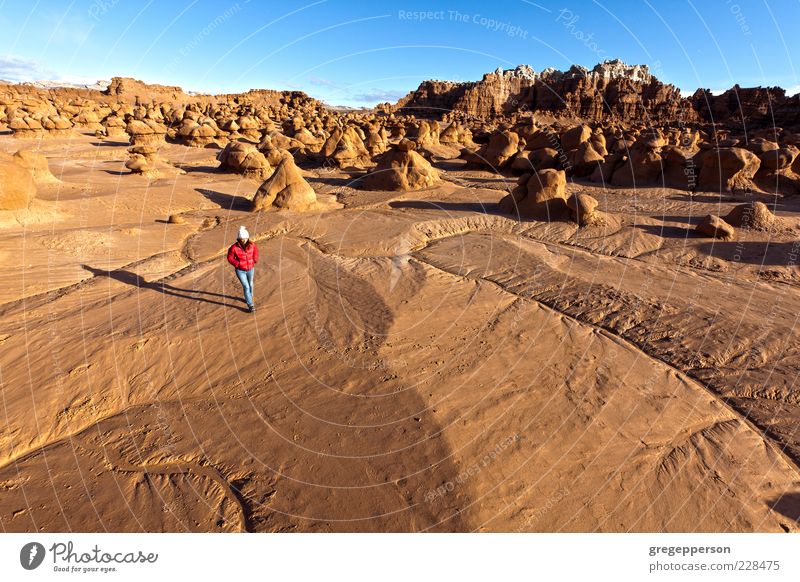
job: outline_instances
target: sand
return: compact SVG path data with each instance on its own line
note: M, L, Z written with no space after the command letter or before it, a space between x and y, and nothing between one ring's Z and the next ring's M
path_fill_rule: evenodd
M12 153L24 146L44 152L59 183L43 185L29 210L0 215L0 383L3 419L0 432L0 528L11 531L797 531L800 517L800 398L794 385L800 361L797 325L800 275L794 265L800 200L783 199L777 209L783 228L771 233L737 229L735 241L713 241L694 234L694 225L706 214L722 215L755 195L690 197L679 190L603 188L594 183L570 183L567 190L597 197L606 225L579 228L571 222L518 221L498 213L496 206L514 180L464 167L459 161L439 162L442 185L414 193L364 192L347 186L358 174L329 169L305 171L321 202L320 211L249 213L247 207L260 182L216 171L215 150L166 145L159 154L186 172L152 180L126 173L127 144L74 133L67 139L21 140L0 134L0 150ZM246 313L239 284L223 255L244 223L262 250L255 281L256 314ZM166 224L171 214L183 216L184 224Z

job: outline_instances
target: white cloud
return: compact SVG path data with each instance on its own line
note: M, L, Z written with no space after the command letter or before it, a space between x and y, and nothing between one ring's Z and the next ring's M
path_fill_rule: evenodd
M409 91L393 90L387 90L373 89L364 93L356 94L349 97L349 100L359 103L371 104L374 105L383 102L394 102L405 96Z
M24 82L37 80L54 76L53 72L46 69L37 61L13 55L0 55L0 79L3 79L14 82Z
M319 77L311 76L308 80L310 84L315 86L334 87L339 87L339 84L329 79Z
M789 96L793 96L799 93L800 93L800 84L792 86L786 88L786 95Z

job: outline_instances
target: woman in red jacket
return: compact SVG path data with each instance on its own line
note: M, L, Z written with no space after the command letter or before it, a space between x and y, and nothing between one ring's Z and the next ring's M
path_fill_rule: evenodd
M245 300L248 306L250 312L254 312L253 293L254 269L255 265L258 261L259 257L258 247L255 243L249 240L249 233L245 227L241 226L239 230L237 242L230 247L227 256L227 260L235 269L235 273L243 288Z

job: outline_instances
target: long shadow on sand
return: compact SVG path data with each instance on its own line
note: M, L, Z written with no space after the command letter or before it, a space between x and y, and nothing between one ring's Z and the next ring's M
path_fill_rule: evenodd
M702 238L701 235L697 234L693 229L684 227L667 225L656 225L636 224L635 227L646 232L663 238L684 239L698 239Z
M768 266L797 266L797 249L794 242L763 242L723 241L715 241L699 245L698 250L708 255L735 263L741 263Z
M212 292L180 288L161 282L149 282L137 274L129 271L121 270L107 270L94 268L88 265L82 264L81 266L95 276L101 276L108 277L115 280L138 288L151 289L164 294L191 300L237 309L244 312L248 312L246 308L222 301L218 301L198 296L200 295L206 295L234 301L243 301L243 299L237 298L222 294Z
M313 176L306 178L309 183L314 184L323 184L338 187L349 187L353 188L357 187L359 180L365 176L366 172L348 172L348 176L331 176L327 175Z
M91 145L97 147L130 147L130 143L127 141L103 141L101 142L91 142Z
M179 168L184 171L188 174L193 173L199 173L218 174L225 173L216 166L210 165L182 165L178 164Z
M248 211L251 207L251 201L246 198L203 188L196 188L195 190L212 202L227 210L242 211Z
M800 524L800 493L789 493L781 496L771 502L772 509L777 512Z

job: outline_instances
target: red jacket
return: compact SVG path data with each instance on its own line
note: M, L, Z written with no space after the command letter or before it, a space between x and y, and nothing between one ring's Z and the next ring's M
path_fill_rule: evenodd
M259 254L257 245L250 240L244 248L238 240L229 249L227 256L228 262L236 268L245 271L252 269L259 259Z

